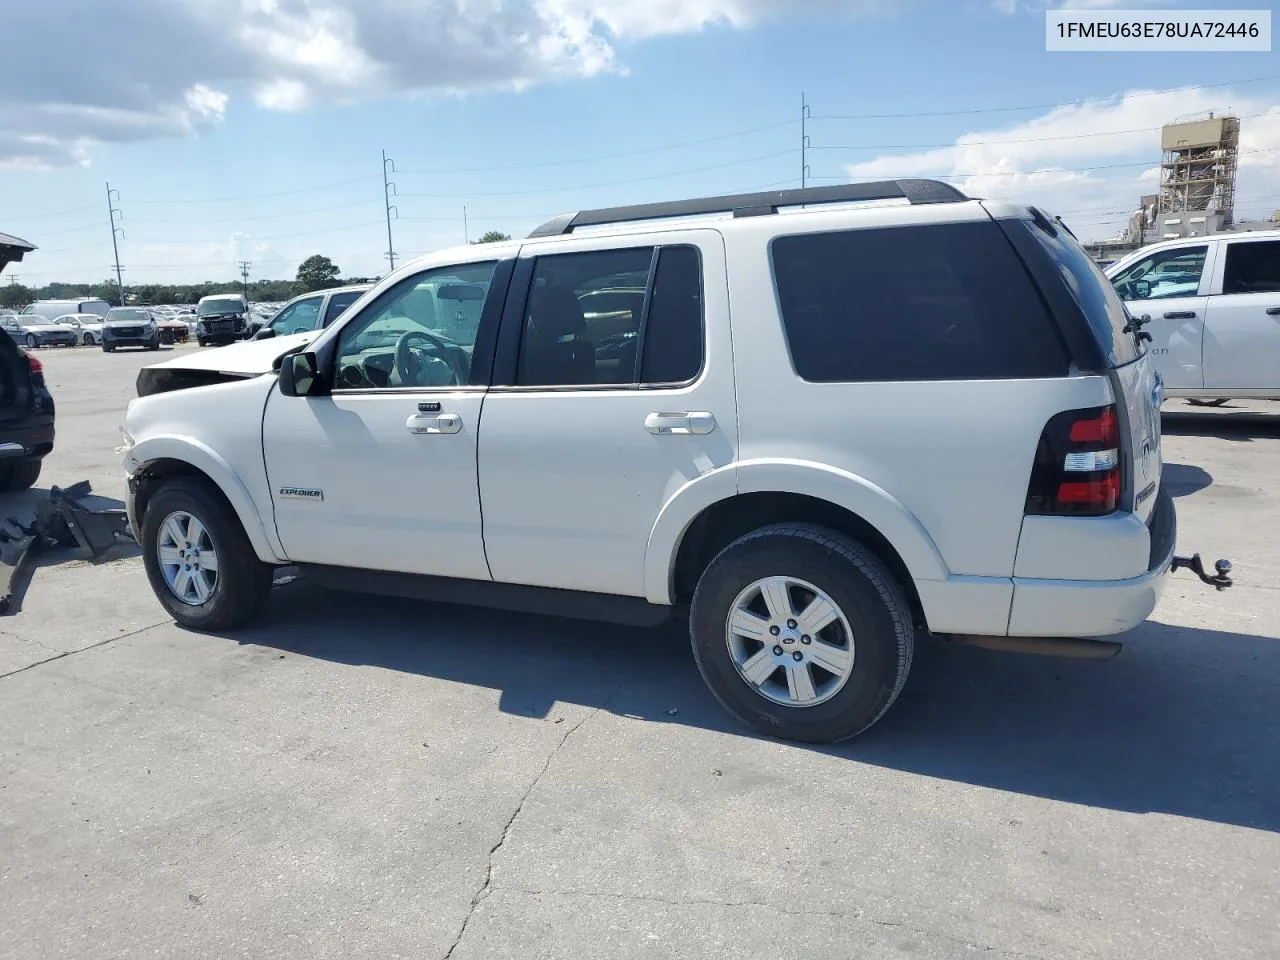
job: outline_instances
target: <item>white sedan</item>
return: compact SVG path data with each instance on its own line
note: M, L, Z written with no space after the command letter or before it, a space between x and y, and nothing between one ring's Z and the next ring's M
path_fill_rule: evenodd
M95 314L68 314L56 318L55 323L75 328L78 344L86 346L101 344L103 321L101 317Z

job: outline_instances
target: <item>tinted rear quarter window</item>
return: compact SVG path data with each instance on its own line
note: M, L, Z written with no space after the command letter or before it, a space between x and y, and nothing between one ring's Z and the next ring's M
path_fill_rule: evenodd
M805 380L823 382L1038 378L1064 375L1068 367L1067 352L1043 303L1016 253L995 223L983 222L855 230L779 237L772 244L774 275L789 349L797 373Z
M1051 227L1053 233L1038 225L1028 225L1027 230L1049 254L1058 272L1087 321L1105 356L1113 367L1123 366L1139 356L1138 340L1124 329L1128 323L1126 308L1111 282L1087 253L1064 229Z

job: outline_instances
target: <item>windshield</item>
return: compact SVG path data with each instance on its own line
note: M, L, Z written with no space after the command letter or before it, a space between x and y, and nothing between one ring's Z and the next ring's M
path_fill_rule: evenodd
M197 309L198 316L203 317L245 312L245 303L238 298L220 298L200 302Z
M111 308L106 317L107 322L146 323L150 321L150 315L147 310L138 308Z

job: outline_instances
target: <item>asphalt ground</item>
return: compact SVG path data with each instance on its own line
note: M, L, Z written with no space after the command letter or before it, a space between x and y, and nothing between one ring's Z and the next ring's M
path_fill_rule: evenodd
M1205 411L1171 400L1165 414L1166 480L1178 500L1180 549L1233 559L1237 586L1220 594L1179 573L1150 622L1124 637L1125 651L1110 663L1066 661L925 643L900 701L874 730L850 745L821 750L765 740L735 725L705 692L680 629L647 630L324 592L299 580L276 588L265 624L230 636L188 634L166 618L129 549L98 565L63 551L36 571L19 613L0 619L0 958L692 958L1268 958L1280 957L1280 497L1280 403L1241 403ZM58 442L39 487L89 479L100 496L123 498L118 429L138 370L157 355L82 349L40 351L58 406ZM30 498L0 496L0 515L21 512Z

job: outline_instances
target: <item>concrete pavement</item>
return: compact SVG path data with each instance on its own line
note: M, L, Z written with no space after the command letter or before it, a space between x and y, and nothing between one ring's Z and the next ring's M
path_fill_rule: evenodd
M98 567L70 560L38 570L22 612L0 623L0 957L762 958L812 957L1273 958L1280 954L1280 592L1279 500L1271 489L1280 469L1280 403L1167 416L1167 478L1178 497L1181 546L1236 561L1239 585L1221 595L1180 574L1150 623L1126 637L1126 651L1111 663L1069 662L926 644L899 703L867 737L832 750L760 740L729 721L703 688L679 629L649 631L324 592L300 581L276 589L268 624L228 637L179 631L152 598L137 558ZM62 485L88 476L105 496L123 495L114 446L134 373L151 355L42 351L59 406L59 443L44 480Z

